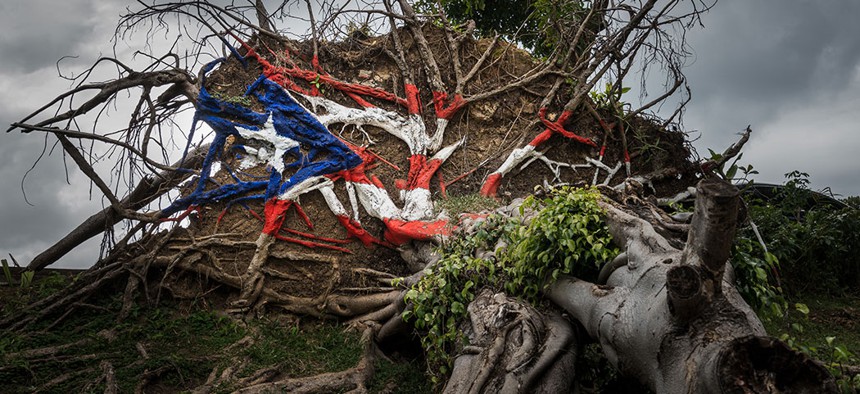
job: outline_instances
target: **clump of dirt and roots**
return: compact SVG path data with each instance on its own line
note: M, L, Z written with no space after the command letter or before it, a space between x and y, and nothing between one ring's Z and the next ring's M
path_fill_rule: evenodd
M157 338L140 340L133 357L115 358L110 347L98 346L77 360L77 372L92 379L93 387L114 387L121 372L137 371L136 391L186 389L204 392L225 389L320 391L362 388L376 365L388 358L421 356L411 334L394 336L379 346L373 336L400 321L404 290L419 278L425 265L432 262L433 242L417 241L396 247L388 244L366 246L349 236L319 193L307 193L297 199L309 222L295 208L287 212L284 226L296 240L317 236L315 249L293 242L274 242L260 271L263 283L248 308L234 308L244 288L263 224L263 200L253 200L231 206L227 200L193 208L186 223L169 226L162 222L137 225L137 238L120 239L94 267L49 296L4 312L0 327L23 342L40 332L82 323L78 316L110 316L118 328L105 328L82 344L63 344L57 339L48 340L43 350L17 350L20 346L3 342L12 351L4 356L19 364L0 367L0 374L30 374L15 381L20 387L54 390L74 377L45 375L42 365L63 366L64 349L128 340L124 328L141 322L166 303L177 310L180 322L192 318L200 330L226 331L216 342L244 357L218 358L200 355L201 364L196 368L172 364L162 356L152 357L152 346L171 346ZM646 116L627 117L584 96L562 125L565 130L595 142L593 147L555 132L539 149L541 156L505 175L495 197L475 199L488 175L500 167L512 150L524 146L560 116L577 91L554 72L537 71L549 67L512 43L463 35L458 38L460 68L475 71L460 93L467 98L502 89L488 98L470 102L451 117L441 146L466 139L432 178L430 190L438 208L456 199L476 202L460 211L477 213L531 194L537 189L560 184L583 186L596 182L622 190L626 178L635 179L641 198L672 196L695 184L701 174L684 134ZM205 78L205 86L214 96L262 111L262 106L244 92L265 70L248 49L275 66L331 76L341 82L366 86L404 96L403 85L408 79L420 91L420 113L426 125L435 124L433 79L449 87L463 82L450 66L449 39L443 29L427 22L412 30L402 27L380 37L357 33L337 42L292 41L267 35L252 35L236 46L244 61L233 55ZM321 324L346 323L360 330L344 339L361 356L344 365L311 370L318 374L308 378L285 373L287 363L257 363L258 355L248 355L268 323L248 323L258 318L301 330ZM377 127L334 126L331 132L356 146L366 146L382 162L366 174L378 178L392 197L400 192L394 181L409 177L409 155L403 142ZM292 77L292 86L349 106L352 100L343 90L310 78ZM231 138L222 155L221 170L212 175L208 190L234 181L225 168L238 168L238 160L230 145L246 142ZM364 229L377 239L384 239L385 225L363 211L358 215ZM426 65L423 49L429 49L439 65L438 75L428 74L428 68L404 65ZM403 113L399 104L373 97L364 97L372 106ZM241 177L267 177L269 169L261 166L245 170ZM588 165L586 158L598 160L614 172ZM191 311L201 305L216 311L215 316ZM183 328L170 325L164 336L179 335ZM191 178L179 189L189 193L197 178ZM522 85L523 75L543 73ZM336 184L335 192L345 195L343 184ZM394 379L384 391L394 391ZM629 156L630 174L623 166ZM378 346L389 352L380 357Z

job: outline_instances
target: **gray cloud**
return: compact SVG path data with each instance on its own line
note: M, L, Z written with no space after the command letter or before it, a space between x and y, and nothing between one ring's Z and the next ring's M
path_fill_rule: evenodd
M860 25L855 22L860 12L860 3L853 1L815 2L800 0L749 2L720 1L711 12L704 16L705 29L692 32L688 39L695 52L695 61L686 71L694 96L686 115L685 126L702 131L702 138L694 145L704 153L708 147L721 150L737 139L736 133L750 123L755 131L743 159L763 171L758 180L781 183L783 174L795 169L810 172L815 187L831 186L841 194L858 194L860 163L847 149L860 148L857 118L852 115L860 102L860 81L857 76L860 54Z
M0 1L0 24L3 30L0 36L0 121L4 126L20 119L55 95L68 88L69 82L56 77L56 61L63 56L81 56L62 62L65 70L80 70L95 59L99 53L111 50L109 39L119 8L119 2L113 4L94 1L63 1L38 0L34 1ZM0 254L12 253L20 263L27 264L30 259L70 231L85 218L101 208L100 200L89 200L89 185L80 173L70 167L69 176L71 184L67 184L62 152L55 148L51 154L55 138L48 138L46 155L27 177L22 189L21 180L41 153L46 140L44 135L37 133L23 134L16 132L0 135L0 155L3 161L0 171L3 187L0 194ZM56 265L67 267L87 267L93 263L98 251L98 240L93 240L68 256ZM24 192L31 204L25 203Z
M81 55L80 51L87 47L78 44L91 42L96 26L87 22L96 11L94 2L37 0L24 2L14 1L0 3L0 21L4 30L0 38L0 53L3 53L0 63L5 72L25 72L33 69L34 65L40 68L45 65L52 65L62 56Z

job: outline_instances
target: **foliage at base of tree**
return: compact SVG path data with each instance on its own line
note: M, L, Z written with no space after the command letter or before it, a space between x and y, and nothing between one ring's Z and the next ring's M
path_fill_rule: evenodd
M464 340L459 325L467 313L466 308L475 297L479 289L490 288L538 304L540 291L560 274L574 274L586 279L595 280L600 265L611 260L619 251L610 245L611 237L602 217L602 211L597 203L601 195L594 189L581 189L562 187L549 192L546 198L528 197L520 208L520 217L511 218L495 214L490 216L469 236L454 236L441 249L442 257L406 295L404 300L410 305L403 315L404 319L411 322L422 332L421 341L426 353L428 368L435 384L441 383L450 370L453 360L451 356L454 346ZM495 258L480 258L481 251L495 251ZM523 219L528 210L537 212L526 224Z

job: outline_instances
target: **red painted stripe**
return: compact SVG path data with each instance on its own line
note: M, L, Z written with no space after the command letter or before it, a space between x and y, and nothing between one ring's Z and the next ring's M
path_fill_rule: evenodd
M395 245L401 245L414 240L428 240L438 235L444 235L446 236L451 234L451 229L448 225L448 220L440 220L431 222L417 221L406 221L387 218L383 220L386 226L385 239Z
M407 109L409 114L420 114L420 100L419 91L416 85L410 84L404 84L404 88L406 96L406 103Z
M316 235L291 229L282 229L291 234L311 239L327 242L339 244L345 244L351 242L348 240L338 239L316 236Z
M297 212L300 217L304 222L309 229L313 230L315 228L314 227L309 217L300 205L300 204L297 203L293 205L295 206Z
M434 107L437 117L442 119L451 120L458 111L464 107L466 103L462 96L458 94L454 95L452 100L449 101L448 93L444 92L433 92Z
M481 189L480 192L481 195L489 197L496 197L500 182L503 174L497 173L493 173L488 176Z
M366 246L369 246L373 244L378 244L388 246L388 243L378 239L370 234L357 222L347 216L339 215L336 216L338 220L345 228L349 237L356 238Z
M190 213L195 211L199 212L201 208L195 205L190 205L187 209L177 216L173 218L163 218L158 221L163 222L178 222L182 220L187 217Z
M406 189L412 189L416 182L416 181L421 175L427 159L425 155L421 154L414 154L409 157L409 170L407 176L407 182Z
M572 111L564 111L554 123L546 119L547 108L544 107L539 110L539 117L541 121L547 129L560 134L567 138L573 139L578 142L595 147L598 146L593 141L566 130L563 125L572 114Z
M296 238L288 237L277 234L272 235L277 239L283 241L298 244L312 249L319 248L334 250L350 254L354 253L350 250L342 247L320 243L298 239Z
M407 186L408 190L419 189L429 189L431 180L433 176L443 164L442 160L436 159L432 159L426 162L425 162L418 174Z
M266 202L264 210L264 226L262 232L269 235L277 235L281 228L285 219L286 213L293 201L285 200L281 200L273 197Z
M544 143L551 138L553 131L549 129L545 129L545 130L535 137L528 145L530 145L536 148L543 144Z
M351 92L347 92L346 95L353 99L356 103L365 108L374 108L375 106L371 103L367 101L360 96L356 94Z
M263 221L264 219L257 213L253 210L249 208L248 210L252 216L259 220L259 221Z

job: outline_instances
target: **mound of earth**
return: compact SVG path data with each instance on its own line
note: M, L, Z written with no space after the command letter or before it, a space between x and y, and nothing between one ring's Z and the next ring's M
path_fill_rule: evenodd
M632 177L648 178L645 195L671 196L696 182L698 174L684 132L663 128L656 120L640 116L625 120L621 130L616 124L620 120L608 110L596 107L599 118L583 108L566 121L564 128L598 143L601 148L589 146L555 133L540 150L553 166L558 163L583 164L583 168L552 167L538 160L523 168L517 167L502 180L497 197L504 204L533 193L536 187L561 184L590 185L595 179L611 186L621 184L627 176L623 167L625 152L620 131L625 133ZM301 234L311 234L331 241L316 243L337 247L333 250L290 242L274 243L267 264L267 286L276 292L311 299L324 296L337 289L373 288L375 278L361 272L384 272L395 277L412 275L414 268L401 259L397 248L373 245L368 248L350 236L329 209L321 193L302 194L299 204L309 219L310 227L296 209L287 212L284 226L294 238L308 240ZM457 113L448 125L442 147L465 138L465 142L441 167L429 185L435 202L477 195L488 175L501 165L513 149L524 145L545 127L540 121L539 91L548 89L549 80L538 80L532 89L513 89L496 99L476 103ZM207 252L216 267L231 275L242 276L254 254L253 243L262 229L263 202L251 201L241 206L215 202L192 213L190 227L178 231L168 249L186 248L191 239L232 239L231 244L212 243ZM326 66L320 73L334 76L340 81L387 89L402 96L396 63L386 53L394 50L388 37L354 37L342 42L324 44L317 47L319 63ZM366 125L360 127L336 125L328 127L332 133L355 146L366 146L383 162L366 173L379 179L390 196L400 193L396 183L409 177L410 162L406 144L377 127ZM216 96L243 103L260 112L264 107L246 91L265 70L244 48L239 50L247 59L245 64L233 55L208 76L205 87ZM470 88L477 92L504 85L540 62L511 44L501 44L498 61L480 71ZM309 43L289 43L297 53L290 53L284 43L258 37L250 45L272 63L287 61L279 54L288 53L295 69L313 70L314 47ZM242 157L231 152L231 146L250 143L238 138L229 140L219 172L213 174L210 189L233 181L226 168L239 168ZM300 89L355 107L343 92L316 81L293 78L292 83ZM433 122L431 89L424 75L416 75L422 108L425 125ZM386 226L362 210L359 217L365 231L381 240ZM423 34L436 54L444 54L444 37L440 30L427 26ZM606 172L587 165L586 158L598 159L601 149L605 152L602 162L618 171L608 180ZM466 39L461 46L468 53L483 53L491 41ZM408 63L420 63L417 47L408 37L403 39ZM267 177L268 168L262 165L245 170L241 177ZM397 111L397 105L371 97L366 99L379 108ZM561 93L554 105L561 107L568 97ZM454 82L454 75L442 73L444 82ZM345 194L342 184L335 186L337 194ZM306 108L314 105L296 95ZM547 113L546 119L554 119L559 113ZM474 206L476 213L489 207ZM440 63L451 60L443 56Z

